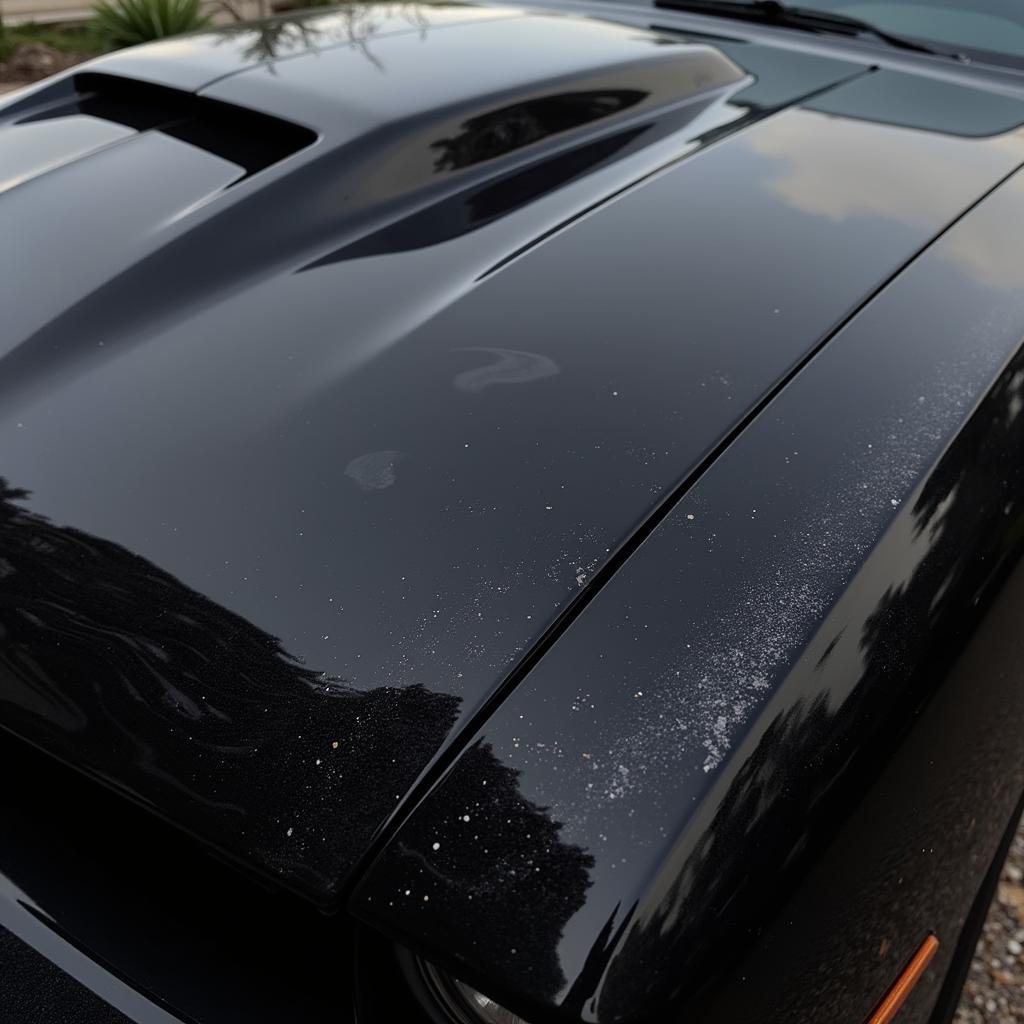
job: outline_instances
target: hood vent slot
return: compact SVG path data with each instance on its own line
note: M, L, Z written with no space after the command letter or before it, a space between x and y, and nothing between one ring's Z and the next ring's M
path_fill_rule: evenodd
M45 92L39 95L39 101L14 122L21 124L77 115L86 115L140 131L159 131L243 167L247 174L253 174L312 144L318 137L313 131L285 120L242 107L175 89L124 77L85 71L72 77L73 93L63 90L52 98Z

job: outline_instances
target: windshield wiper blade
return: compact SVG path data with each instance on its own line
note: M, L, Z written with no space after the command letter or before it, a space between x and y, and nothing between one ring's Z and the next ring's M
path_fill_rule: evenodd
M849 16L781 3L775 0L680 0L656 0L654 6L749 21L780 27L787 27L810 31L851 35L869 34L896 48L934 55L949 57L956 56L932 48L916 41L886 31L866 21Z

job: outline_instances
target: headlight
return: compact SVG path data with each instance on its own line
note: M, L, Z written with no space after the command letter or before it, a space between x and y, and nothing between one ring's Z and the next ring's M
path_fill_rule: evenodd
M424 961L420 961L420 966L433 993L452 1017L461 1024L528 1024L524 1019L468 985L451 977Z

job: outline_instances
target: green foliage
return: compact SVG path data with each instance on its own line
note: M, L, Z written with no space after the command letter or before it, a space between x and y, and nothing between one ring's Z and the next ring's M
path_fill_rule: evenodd
M113 46L128 46L199 29L208 24L208 18L201 13L201 0L100 0L95 7L95 24L97 32Z
M12 54L18 45L24 43L42 43L62 53L78 55L95 55L108 50L110 46L97 36L92 24L40 24L28 22L0 29L0 61L4 60Z

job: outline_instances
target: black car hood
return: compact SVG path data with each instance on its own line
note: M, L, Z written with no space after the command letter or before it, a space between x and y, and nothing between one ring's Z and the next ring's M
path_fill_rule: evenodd
M374 8L354 8L374 30L345 28L345 14L287 23L294 52L277 53L271 30L198 37L114 56L0 107L0 139L24 164L2 180L4 324L0 328L0 628L0 713L4 727L113 785L233 857L322 902L330 902L405 794L465 724L485 714L526 654L582 602L594 577L657 507L829 333L971 203L1021 162L1020 145L1000 135L1024 119L1021 105L856 64L738 44L716 47L585 19L470 7L412 9L379 27ZM117 90L139 80L203 99L186 134L169 121L129 123ZM253 111L283 148L256 162L202 132L205 116L230 119ZM47 124L78 132L75 152L53 148ZM912 110L949 109L949 123L914 127ZM319 48L309 41L330 27L341 35Z

